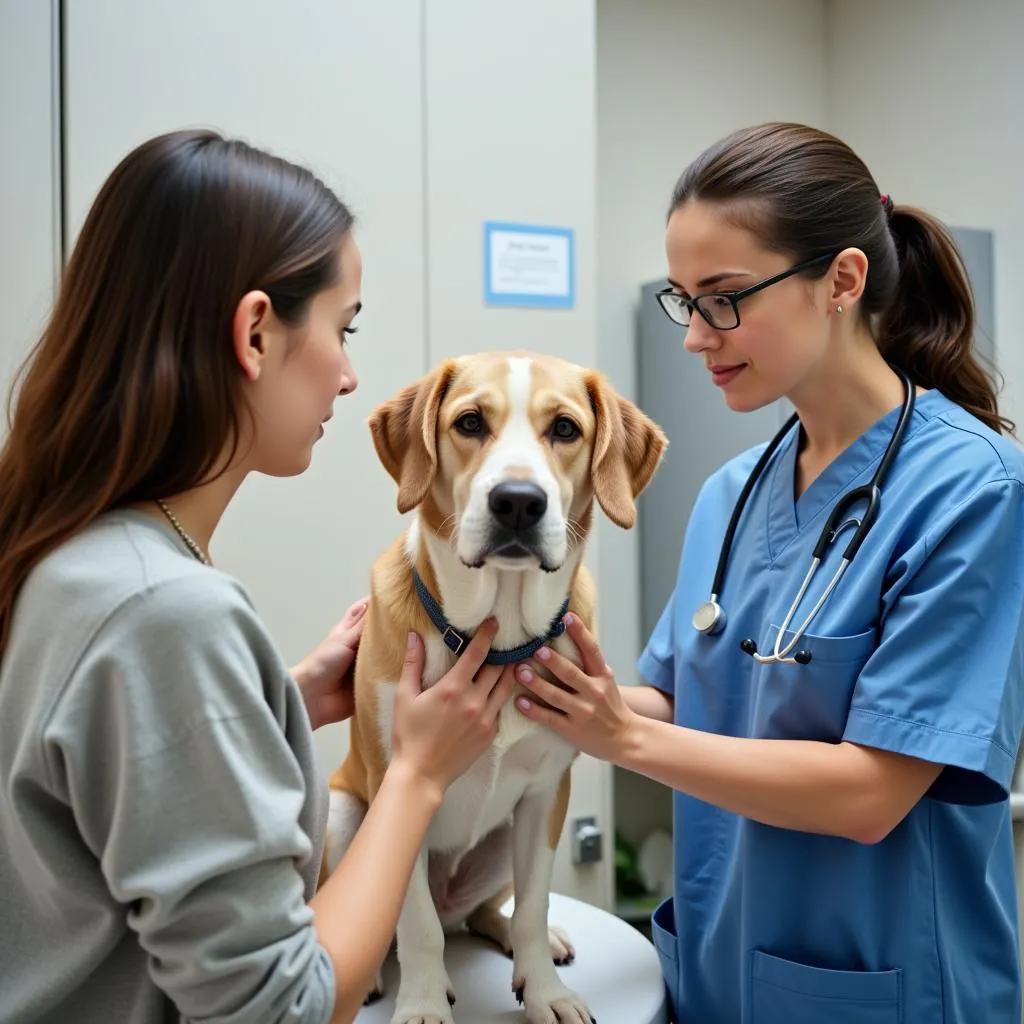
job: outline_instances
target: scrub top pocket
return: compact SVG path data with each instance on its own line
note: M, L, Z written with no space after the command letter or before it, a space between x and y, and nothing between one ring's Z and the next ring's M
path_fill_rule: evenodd
M751 971L751 1024L903 1024L902 1007L902 972L898 970L871 972L827 970L797 963L754 950Z
M678 952L678 944L674 916L674 897L667 897L656 908L651 918L652 930L652 938L657 951L671 1006L673 1011L672 1016L675 1020L675 1008L679 1006L680 996L680 970Z
M804 634L794 649L810 651L812 660L806 664L771 663L757 664L751 675L753 689L751 736L761 738L807 739L838 742L843 736L857 678L876 645L876 632L871 630L851 636L831 637ZM758 650L767 653L773 651L779 626L772 623L758 640ZM793 634L788 631L780 649L791 640Z

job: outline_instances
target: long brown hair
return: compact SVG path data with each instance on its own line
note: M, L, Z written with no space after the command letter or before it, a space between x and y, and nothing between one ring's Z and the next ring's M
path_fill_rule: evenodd
M7 643L14 602L29 573L48 553L107 510L123 504L174 495L210 479L225 451L236 454L245 407L241 375L231 342L231 323L237 303L249 290L260 289L269 295L277 318L300 325L315 294L337 281L340 247L354 220L348 208L308 170L211 131L180 131L149 140L125 157L103 185L86 219L65 272L49 323L12 389L8 413L9 433L0 455L0 655Z
M673 191L669 215L691 198L720 203L729 221L754 232L767 248L787 254L797 263L857 246L868 258L868 273L860 307L873 324L876 341L883 356L922 386L937 389L997 432L1013 433L1014 424L999 413L994 382L982 366L974 345L974 297L960 253L945 227L934 217L913 206L894 205L882 195L864 162L843 142L828 133L800 124L768 123L736 131L701 154L684 172ZM807 270L807 277L823 277L828 264Z

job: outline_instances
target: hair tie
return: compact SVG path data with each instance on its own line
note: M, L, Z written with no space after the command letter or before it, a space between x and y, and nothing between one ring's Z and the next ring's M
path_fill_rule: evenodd
M893 202L889 194L881 194L880 198L886 217L891 219L894 206Z

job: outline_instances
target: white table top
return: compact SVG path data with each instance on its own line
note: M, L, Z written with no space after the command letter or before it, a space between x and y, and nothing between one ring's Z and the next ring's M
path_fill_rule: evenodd
M656 949L638 930L614 915L583 902L553 892L550 897L549 922L565 928L577 953L573 964L556 968L566 985L578 992L586 1001L599 1024L668 1024L667 998ZM452 1010L455 1024L521 1024L526 1018L511 989L513 961L488 940L461 933L447 937L445 963L458 1000ZM384 969L385 995L380 1001L359 1011L354 1024L390 1024L398 982L397 964L392 953ZM511 901L502 909L509 914Z

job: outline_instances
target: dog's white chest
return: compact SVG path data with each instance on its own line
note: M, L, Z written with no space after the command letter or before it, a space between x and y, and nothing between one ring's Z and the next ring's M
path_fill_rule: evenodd
M503 744L501 735L492 747L481 756L471 768L451 785L428 833L428 847L437 850L458 850L472 847L483 837L510 819L516 806L526 791L538 785L554 786L572 759L572 751L563 747L557 738L535 733L521 735L508 745ZM519 716L509 704L503 711L503 717Z
M497 739L465 773L451 784L427 834L426 843L429 850L458 851L474 846L482 837L509 820L517 804L527 790L538 786L553 787L577 753L557 735L527 720L509 702L501 709ZM381 690L380 720L381 740L390 758L394 689L384 686ZM431 681L444 673L430 671L441 659L430 658L433 643L429 643L425 681Z
M572 760L573 751L554 735L540 731L520 715L510 703L502 709L498 738L467 772L452 784L428 834L428 845L434 849L456 849L474 845L479 839L509 819L526 790L539 785L549 787L555 784Z

